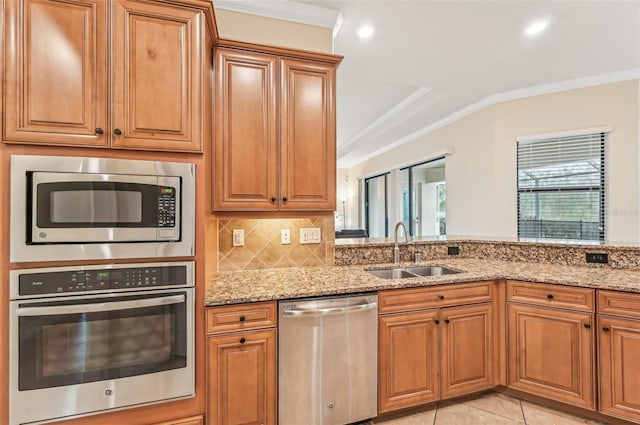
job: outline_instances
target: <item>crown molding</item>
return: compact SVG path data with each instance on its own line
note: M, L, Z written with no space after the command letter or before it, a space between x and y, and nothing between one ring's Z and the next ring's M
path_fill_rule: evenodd
M488 96L461 109L400 139L354 161L338 161L341 168L350 168L361 164L373 158L403 145L487 107L498 103L530 97L595 86L636 79L640 79L640 68L616 72L551 83L498 93Z
M266 17L332 29L334 38L335 38L344 19L340 11L332 9L284 0L216 0L213 8Z
M389 110L377 118L340 145L338 149L338 154L346 153L350 152L349 147L357 144L357 143L380 134L382 134L403 120L406 120L409 115L414 115L410 112L418 111L426 107L425 97L432 89L421 86L412 92Z

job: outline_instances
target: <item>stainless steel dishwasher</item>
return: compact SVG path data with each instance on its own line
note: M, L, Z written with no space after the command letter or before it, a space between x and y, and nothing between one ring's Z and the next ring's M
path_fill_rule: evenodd
M377 416L377 295L364 295L279 301L278 425L340 425L356 422Z

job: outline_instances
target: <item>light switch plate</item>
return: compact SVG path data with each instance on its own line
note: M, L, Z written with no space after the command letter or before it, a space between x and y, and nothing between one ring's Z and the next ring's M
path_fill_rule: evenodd
M289 244L291 243L290 230L291 229L282 229L281 232L281 244Z
M234 229L233 232L233 241L232 243L234 247L239 247L244 246L244 230L242 229Z
M321 241L321 228L301 228L300 231L300 244L319 244Z

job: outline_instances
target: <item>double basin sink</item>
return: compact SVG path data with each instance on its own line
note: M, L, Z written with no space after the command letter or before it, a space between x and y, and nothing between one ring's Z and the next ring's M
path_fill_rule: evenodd
M425 267L408 267L404 268L376 269L365 270L369 273L375 276L386 279L395 279L410 278L432 276L439 276L459 273L459 271L440 266L427 266Z

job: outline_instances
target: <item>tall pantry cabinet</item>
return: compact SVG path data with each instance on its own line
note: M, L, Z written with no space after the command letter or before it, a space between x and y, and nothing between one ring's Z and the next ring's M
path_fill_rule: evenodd
M224 43L216 48L214 56L215 84L214 196L213 211L297 211L304 210L335 211L336 134L335 125L335 82L336 68L342 58L338 56L313 53L233 42Z

